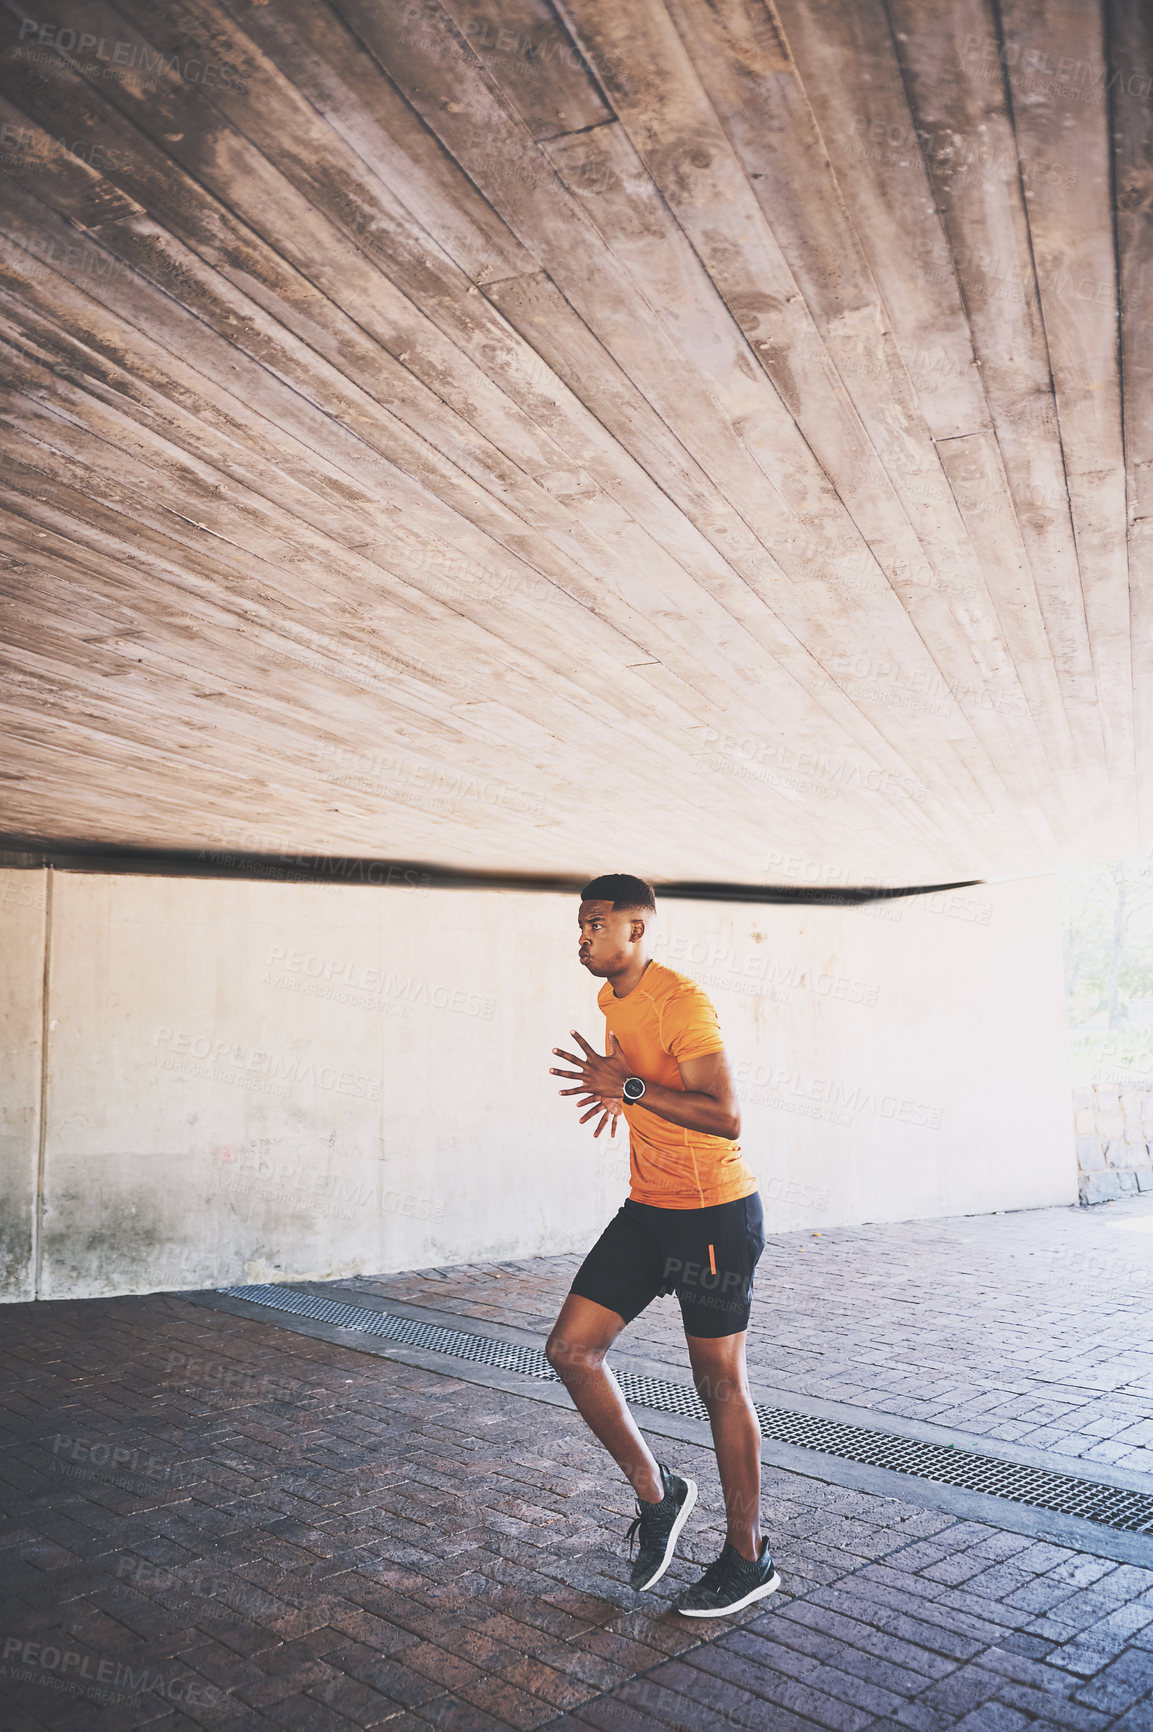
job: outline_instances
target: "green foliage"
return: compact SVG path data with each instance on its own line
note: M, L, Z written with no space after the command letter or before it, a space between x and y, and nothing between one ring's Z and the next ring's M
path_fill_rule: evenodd
M1074 1085L1103 1084L1120 1088L1153 1089L1153 1024L1144 1028L1134 1027L1111 1032L1106 1028L1069 1030L1071 1080Z
M1135 1023L1144 1024L1144 1002L1153 999L1153 860L1144 858L1111 862L1067 871L1060 878L1066 992L1070 1027L1075 1030L1102 1029L1118 1032Z

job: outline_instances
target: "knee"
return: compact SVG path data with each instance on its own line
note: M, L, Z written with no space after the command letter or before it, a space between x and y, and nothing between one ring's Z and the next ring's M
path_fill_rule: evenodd
M712 1412L717 1405L720 1398L718 1394L718 1380L710 1373L696 1373L694 1377L694 1384L698 1395L708 1411Z
M604 1356L603 1351L579 1340L560 1334L554 1329L545 1345L545 1355L550 1365L561 1378L599 1366Z
M545 1348L545 1356L552 1369L562 1377L571 1369L574 1361L574 1344L553 1332L548 1338Z
M747 1382L740 1370L722 1364L699 1369L694 1372L694 1382L698 1395L711 1413L715 1408L734 1401L742 1402L748 1398Z

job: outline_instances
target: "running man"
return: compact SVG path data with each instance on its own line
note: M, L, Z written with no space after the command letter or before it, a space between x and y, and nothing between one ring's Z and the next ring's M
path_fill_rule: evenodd
M551 1068L551 1074L576 1081L560 1094L581 1096L582 1123L597 1117L596 1137L623 1112L630 1131L630 1194L579 1269L547 1343L546 1354L587 1424L617 1462L636 1493L639 1546L630 1579L635 1590L651 1589L668 1568L698 1492L695 1483L657 1462L630 1413L604 1355L621 1331L659 1294L677 1294L696 1388L709 1413L726 1507L727 1538L720 1556L676 1602L678 1611L697 1618L731 1614L775 1590L780 1581L760 1529L760 1430L748 1388L745 1349L754 1271L764 1245L763 1216L755 1178L739 1157L739 1105L715 1010L705 993L691 980L650 959L647 930L656 912L652 887L629 874L608 874L585 885L579 910L579 961L604 983L597 998L606 1019L608 1056L601 1056L574 1030L581 1054L552 1049L576 1069Z

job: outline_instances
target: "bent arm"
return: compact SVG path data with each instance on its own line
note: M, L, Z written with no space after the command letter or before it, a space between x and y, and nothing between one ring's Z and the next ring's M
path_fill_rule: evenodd
M680 1127L732 1140L740 1135L740 1109L733 1074L724 1049L698 1058L677 1062L685 1089L677 1090L646 1080L645 1094L636 1106Z

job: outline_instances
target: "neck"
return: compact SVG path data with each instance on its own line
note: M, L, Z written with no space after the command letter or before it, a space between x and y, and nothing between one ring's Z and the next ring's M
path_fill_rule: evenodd
M631 959L620 972L609 977L615 997L621 998L630 994L639 983L651 959L645 952Z

